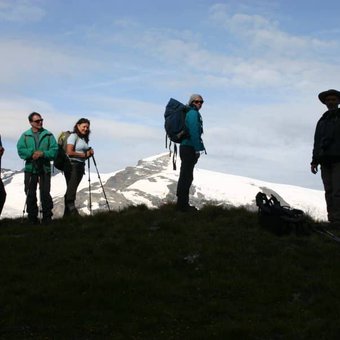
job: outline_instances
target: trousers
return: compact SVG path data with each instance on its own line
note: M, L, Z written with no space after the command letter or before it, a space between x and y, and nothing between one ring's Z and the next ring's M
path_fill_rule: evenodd
M340 162L325 165L321 165L321 175L325 191L325 198L327 207L328 219L331 222L340 222Z
M50 194L51 180L51 174L47 173L33 174L34 173L25 172L25 187L26 199L28 218L33 221L37 219L38 214L37 197L36 193L38 182L39 184L40 199L42 207L43 219L50 219L52 216L53 202L52 198Z
M76 211L75 204L77 190L80 183L83 177L84 173L84 169L85 163L83 162L73 162L65 167L64 173L67 187L66 192L64 198L65 202L65 206L64 215L72 213Z
M181 165L179 178L177 188L177 206L184 208L189 205L189 191L193 181L193 173L195 165L198 159L196 155L195 149L191 146L181 145L180 148L180 153Z
M4 185L1 179L0 180L0 215L1 215L6 199L6 194L7 196Z

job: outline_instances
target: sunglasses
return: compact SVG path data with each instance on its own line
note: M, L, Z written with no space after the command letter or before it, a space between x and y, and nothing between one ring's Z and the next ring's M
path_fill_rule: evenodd
M199 104L202 104L205 102L202 100L194 100L193 103L197 104L201 103Z
M42 123L43 121L43 119L38 119L31 122L35 123Z

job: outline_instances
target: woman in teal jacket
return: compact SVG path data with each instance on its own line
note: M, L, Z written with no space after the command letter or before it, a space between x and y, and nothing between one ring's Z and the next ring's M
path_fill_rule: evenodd
M25 174L25 192L27 196L26 200L28 217L29 221L33 224L38 223L38 211L36 191L37 189L37 185L39 182L40 198L42 206L43 218L43 222L46 223L50 222L52 215L53 202L50 194L51 172L51 167L50 163L55 157L58 150L58 146L53 134L43 128L43 119L40 114L36 112L32 112L28 117L31 128L22 134L17 143L17 149L19 157L26 161L24 170Z
M202 118L199 111L204 101L201 95L197 94L193 94L190 98L188 104L190 108L186 115L185 123L188 133L188 137L181 142L180 147L181 166L177 189L177 209L184 212L197 209L194 207L189 205L189 192L193 179L193 175L194 167L202 151L206 151L201 136L203 133L203 125Z

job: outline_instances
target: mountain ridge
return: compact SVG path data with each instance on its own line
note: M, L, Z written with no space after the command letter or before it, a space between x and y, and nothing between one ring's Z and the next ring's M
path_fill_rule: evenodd
M311 189L290 185L266 182L255 179L195 168L193 185L190 190L190 203L201 209L206 204L211 204L229 206L243 206L252 211L256 210L255 196L259 190L269 195L273 194L280 200L281 204L298 208L303 210L317 220L326 220L327 217L323 191ZM156 208L164 204L176 202L176 192L179 170L174 171L172 167L172 161L167 152L159 155L152 156L138 161L136 166L130 166L118 171L106 174L99 174L111 210L119 210L131 205L144 204L150 208ZM2 217L18 218L22 216L25 203L23 180L24 176L22 171L3 170L3 180L7 193L7 198ZM92 211L107 210L106 202L97 173L86 172L78 189L76 204L82 214L90 214L89 195L91 190ZM51 193L54 203L54 217L61 217L63 213L63 198L66 188L65 180L62 173L56 171L51 178ZM181 162L178 160L178 170ZM89 182L91 186L89 192Z

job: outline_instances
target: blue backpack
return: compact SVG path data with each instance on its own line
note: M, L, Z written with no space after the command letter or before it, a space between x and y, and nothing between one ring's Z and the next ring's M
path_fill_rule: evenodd
M189 136L187 129L185 125L185 121L186 113L188 112L189 108L185 105L175 99L171 98L166 106L164 115L165 121L164 125L166 133L167 138L169 138L171 142L178 143Z
M165 120L164 127L166 132L165 143L165 147L167 148L168 139L170 140L169 147L171 157L171 142L175 143L174 145L173 164L173 169L176 170L177 148L176 142L177 143L181 143L184 139L189 137L189 134L185 124L186 113L189 111L189 107L176 100L176 99L171 98L166 106L164 116Z

